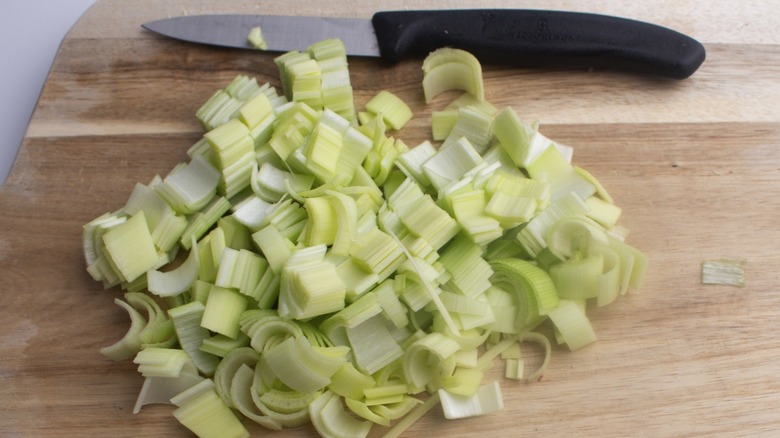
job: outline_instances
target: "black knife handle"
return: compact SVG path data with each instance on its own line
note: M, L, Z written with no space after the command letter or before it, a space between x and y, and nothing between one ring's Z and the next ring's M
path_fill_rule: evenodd
M382 58L395 63L408 55L425 55L440 47L455 47L471 52L480 60L526 67L590 68L632 71L678 79L685 79L695 72L705 59L705 50L701 43L685 35L665 27L628 19L596 14L558 11L498 9L469 9L471 10L392 11L375 13L372 20Z

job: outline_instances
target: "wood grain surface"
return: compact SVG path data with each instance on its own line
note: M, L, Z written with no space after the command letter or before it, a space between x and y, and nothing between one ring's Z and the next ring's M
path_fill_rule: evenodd
M130 413L142 381L131 362L114 363L99 355L98 349L119 339L129 326L126 314L112 303L121 290L104 290L86 274L81 249L81 226L98 215L121 208L136 182L146 182L187 158L185 152L202 134L193 113L210 94L241 72L279 86L273 55L194 46L160 38L139 29L142 22L183 14L235 12L369 17L374 10L414 8L517 7L577 10L618 15L672 27L705 43L709 55L700 70L687 80L675 81L602 71L560 71L484 66L486 98L499 107L513 105L524 119L540 119L543 134L575 148L574 161L598 177L624 210L622 223L632 231L628 241L647 253L651 262L642 293L630 295L590 314L600 341L574 353L555 347L551 365L543 380L529 385L500 379L506 410L480 419L448 421L434 409L404 436L421 437L551 436L562 437L778 436L780 432L780 250L780 21L777 0L729 1L657 0L638 2L598 1L452 1L238 2L157 0L103 1L88 11L64 39L10 175L0 195L0 437L153 437L190 435L173 417L169 406L150 406L137 415ZM351 59L350 68L358 106L380 89L389 89L410 104L416 117L398 136L412 146L429 137L430 112L447 103L441 99L426 107L422 99L420 60L389 66L375 60ZM700 285L700 262L721 257L745 258L747 287ZM266 434L279 438L313 436L311 426ZM255 436L265 436L264 430L249 426Z

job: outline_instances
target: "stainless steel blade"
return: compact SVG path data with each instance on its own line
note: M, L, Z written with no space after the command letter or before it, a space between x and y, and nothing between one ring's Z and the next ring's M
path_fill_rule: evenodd
M248 32L254 27L259 26L268 45L268 50L275 51L303 50L312 44L327 38L339 38L344 42L348 55L379 57L379 51L373 27L369 19L292 16L252 15L193 15L160 20L143 24L145 29L173 38L190 42L235 48L252 49L247 40Z

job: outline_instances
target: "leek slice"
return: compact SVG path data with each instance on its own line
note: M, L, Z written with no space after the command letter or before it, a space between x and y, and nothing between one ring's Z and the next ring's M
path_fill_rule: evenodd
M547 314L559 305L559 300L555 285L548 273L527 261L519 259L501 259L490 262L495 274L491 279L492 284L511 292L515 298L518 308L518 316L517 323L522 326L533 322L536 317Z
M197 240L204 234L230 209L231 204L225 197L219 196L213 199L203 210L190 216L189 222L181 237L180 242L185 249L190 249L191 240L193 236Z
M328 191L329 199L337 221L336 231L330 251L331 254L341 256L348 256L350 248L357 236L357 226L358 214L357 205L354 199L350 197L335 191Z
M594 243L607 244L608 240L606 232L600 225L586 217L582 216L576 216L559 220L550 228L546 237L547 246L552 253L561 259L571 258L576 251L587 251L588 246Z
M464 137L468 140L481 155L487 150L493 137L493 132L492 128L493 120L493 116L480 110L479 108L470 106L463 106L457 112L457 116L454 124L443 146L441 147L447 147L448 142Z
M134 308L129 304L117 298L113 301L128 312L131 320L131 324L124 336L120 340L109 346L100 349L100 353L109 358L116 361L124 360L134 356L141 348L140 334L146 324L146 319Z
M247 37L248 43L253 47L257 49L264 50L268 50L268 45L263 36L261 28L262 27L256 26L251 28L249 33Z
M611 228L616 225L622 212L621 208L600 198L595 196L592 196L585 201L590 210L588 214L588 217L596 221L607 228Z
M173 412L174 417L182 424L198 436L204 438L249 438L249 433L236 416L224 403L212 387L176 405L180 407Z
M230 338L221 334L217 334L209 338L203 340L200 350L223 358L232 351L236 349L248 346L250 341L247 335L243 333L239 333L235 339Z
M276 377L287 386L297 391L305 393L316 391L326 387L330 382L332 377L346 361L347 347L332 347L328 348L312 347L306 338L289 338L277 345L265 351L263 356Z
M209 331L200 325L205 307L200 301L194 301L168 310L168 313L172 321L181 347L190 356L200 372L207 376L212 376L220 360L217 356L201 351L200 347L204 339L210 337Z
M132 217L140 211L143 211L149 228L153 233L165 216L174 210L158 193L155 188L159 187L160 183L158 183L152 187L138 183L137 182L132 192L121 212ZM111 215L104 215L105 221L93 221L94 225L106 223Z
M576 350L596 341L596 336L590 322L582 309L574 301L562 299L557 307L548 313L550 319L560 333L563 340L572 351Z
M235 408L236 404L231 393L231 387L235 374L242 365L247 365L253 368L260 359L260 353L249 347L243 347L234 350L227 354L219 363L215 371L213 379L216 392L222 399L228 407Z
M390 426L390 421L389 419L377 414L371 410L369 404L355 399L345 398L345 404L354 414L364 419L383 426Z
M725 259L716 259L702 262L701 273L701 280L702 284L712 284L729 285L741 287L745 286L744 271L745 260Z
M331 391L326 391L311 403L310 409L311 421L315 428L323 438L363 438L367 436L372 426L371 422L354 418L344 411L340 397Z
M426 187L430 185L430 181L425 173L422 169L422 165L436 154L436 150L430 141L426 140L410 150L399 155L396 161L396 165L409 177L413 179L419 186Z
M367 320L353 327L346 327L346 333L357 368L368 374L372 374L404 355L403 351L394 339L384 322L384 316L378 315Z
M364 395L364 391L375 386L376 382L372 377L361 372L350 362L345 362L337 372L332 376L330 385L328 387L330 390L346 399L361 399Z
M382 281L390 275L403 261L404 255L402 246L388 234L378 229L372 229L353 244L350 250L350 254L353 261L364 270L378 275L378 281Z
M441 388L438 392L441 402L444 415L446 419L458 419L484 415L498 411L503 410L504 406L499 383L495 381L491 383L481 386L473 396L465 396L451 393Z
M263 352L274 346L274 342L281 342L285 340L289 337L303 337L303 333L299 325L288 319L281 318L273 312L270 314L264 314L257 319L242 324L243 330L250 338L250 346L259 352ZM246 317L246 311L241 317Z
M151 270L147 272L148 290L152 293L161 297L168 297L178 295L190 289L194 283L198 276L200 262L197 244L194 237L188 257L179 267L174 270L166 272L162 272L158 270Z
M151 404L171 404L171 398L200 383L204 380L196 371L191 373L183 369L182 373L174 377L146 377L140 391L133 409L133 413L138 414L143 406Z
M383 438L397 438L418 420L422 417L440 402L440 393L435 392L421 404L410 410L410 412L399 421L389 430L383 435Z
M579 196L572 192L554 201L551 205L533 218L527 224L517 235L517 239L526 251L532 256L538 255L543 249L547 247L547 238L549 230L560 220L585 215L588 210L588 206Z
M216 192L220 177L220 172L201 156L196 156L191 161L170 174L159 184L154 188L178 213L190 214L200 210L212 199Z
M370 289L378 282L379 278L377 274L368 272L361 268L353 262L350 257L337 266L337 273L343 281L346 287L346 300L350 302L354 302L361 296ZM331 250L331 256L335 254Z
M105 257L104 248L103 234L107 231L125 222L128 218L124 215L119 213L110 214L106 213L94 219L83 226L83 249L87 271L95 281L102 281L105 288L119 284L119 278L113 270Z
M528 125L522 122L515 111L512 107L507 107L496 115L493 127L495 135L504 151L511 159L514 164L519 167L525 167L530 163L531 159L537 152L532 149L534 145L532 141L536 132L536 127Z
M282 423L276 419L259 412L253 396L255 392L253 385L255 375L255 371L243 362L234 373L230 386L230 397L234 404L236 409L244 416L270 430L282 430Z
M201 321L201 326L216 333L222 334L232 339L237 338L239 331L239 318L241 314L247 307L248 303L247 299L235 291L230 289L221 287L214 285L210 290Z
M423 170L430 181L437 190L441 190L447 185L459 179L483 161L483 159L469 141L464 136L445 148L439 149L437 153L423 164Z
M285 238L276 226L270 224L251 235L253 240L266 257L268 263L271 270L275 273L280 273L282 268L287 260L292 256L293 244L289 239Z
M451 394L455 394L469 397L476 394L485 374L480 370L469 368L457 368L457 366L452 375L441 378L441 388Z
M604 259L602 255L598 254L590 254L586 256L576 256L553 266L549 270L549 275L555 285L556 290L559 297L565 299L584 299L597 297L599 293L599 284L598 280L604 271Z
M412 112L408 105L401 100L398 96L385 90L382 90L365 104L366 110L377 116L381 116L385 122L391 129L398 130L402 128L412 117Z
M138 371L145 377L177 377L183 372L193 373L197 374L197 370L188 355L183 350L166 348L157 348L151 347L140 351L135 357L133 362L138 365Z
M306 319L338 311L345 307L346 286L337 271L334 265L324 260L325 245L317 245L294 253L289 260L282 271L279 308L280 315L298 319Z
M482 70L479 61L471 54L461 49L447 48L441 48L430 53L423 62L423 80L422 85L425 97L426 103L430 103L434 97L445 91L452 90L464 90L478 100L484 100L484 91L482 79Z
M134 216L103 234L103 240L106 254L122 280L131 282L155 267L159 261L159 257L146 221L144 212L140 211Z
M520 336L520 342L531 342L540 345L544 350L544 358L541 364L534 372L530 373L523 378L524 381L529 382L538 380L542 377L549 363L551 356L551 347L550 340L545 336L536 332L527 332ZM522 368L522 364L518 364L518 378L523 376Z
M419 399L405 394L400 402L370 406L369 408L371 411L384 418L392 421L406 416L410 411L422 403Z
M250 130L250 136L253 137L256 147L258 142L257 133L255 130L267 121L269 122L273 120L273 104L268 94L262 93L258 93L256 96L246 101L239 110L239 120L247 126Z
M134 308L139 311L144 311L146 315L146 324L138 335L142 349L148 346L167 347L171 346L176 340L172 322L167 317L158 304L149 295L138 292L129 292L125 294L125 300Z
M259 390L255 384L251 392L252 401L259 411L278 424L282 427L298 427L308 422L310 418L309 411L309 406L314 399L319 396L320 392L306 393L301 393L296 391L280 390L277 389ZM259 374L255 371L255 382Z
M204 135L210 146L215 158L215 164L221 175L218 187L219 192L229 198L250 185L251 169L254 162L254 142L247 127L237 119L232 119L208 132Z
M444 361L450 357L460 348L457 342L438 332L434 332L428 334L411 344L406 350L404 354L404 373L409 383L416 387L422 387L433 379L441 372Z

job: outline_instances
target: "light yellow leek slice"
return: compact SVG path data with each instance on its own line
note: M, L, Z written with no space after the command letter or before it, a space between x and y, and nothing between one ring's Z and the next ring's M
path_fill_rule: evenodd
M481 386L473 396L466 396L455 394L443 389L438 390L445 418L450 419L454 419L465 418L484 415L498 411L503 410L504 406L499 383L495 381L491 383Z
M234 339L238 336L239 330L239 325L238 321L241 314L246 308L248 304L248 300L237 292L231 289L220 287L215 285L211 287L201 321L201 326L214 332L222 334L230 338Z
M371 429L373 423L365 420L359 420L353 417L346 412L342 405L341 397L331 391L326 391L311 404L310 409L311 421L317 431L324 438L363 438L367 436Z
M191 397L179 397L185 400L177 400L178 409L173 412L174 417L182 424L198 436L204 438L249 438L249 433L236 416L217 394L211 386L211 388L197 393Z
M264 357L276 377L290 388L300 392L306 393L322 389L330 383L332 377L341 367L346 360L346 354L349 349L345 347L333 347L326 349L311 346L308 340L304 338L289 338L264 353Z
M741 287L745 286L744 271L744 267L745 261L736 259L715 259L702 262L701 277L702 284L712 284L729 285Z
M122 280L131 282L155 267L160 259L155 247L146 221L144 212L140 211L128 220L103 234L106 254Z
M345 362L331 378L331 382L328 388L335 393L347 399L361 399L364 395L364 391L375 386L376 382L372 377L360 371L350 362Z
M404 373L409 383L414 386L418 387L422 387L433 379L441 372L444 361L452 356L460 348L457 342L437 332L433 332L416 341L406 349L404 356Z
M227 354L219 363L215 371L213 379L216 392L223 400L228 407L235 408L236 404L232 397L231 390L232 382L237 371L243 365L248 365L253 369L260 359L260 353L249 347L242 347L234 350Z
M402 128L412 117L412 112L408 105L396 95L386 90L382 90L368 101L365 106L368 111L376 116L381 116L391 129L398 130Z
M200 372L207 376L212 376L220 360L217 356L201 351L200 347L204 339L210 337L208 330L200 325L205 307L200 301L195 301L168 310L168 313L172 321L181 347L190 356Z
M430 53L423 62L423 80L422 85L426 102L429 103L440 93L451 90L462 90L468 92L479 101L484 100L484 92L481 66L478 60L470 53L460 49L448 48L441 48Z
M165 272L157 270L151 270L147 272L148 290L158 296L163 297L168 297L180 294L190 289L197 278L200 264L198 247L192 238L193 242L188 257L180 266L173 270Z
M254 48L262 50L268 50L268 45L263 36L261 28L262 27L256 26L251 28L249 33L247 37L248 43Z
M491 279L492 284L508 291L512 292L518 306L518 324L522 325L532 323L536 317L547 314L558 306L558 297L555 285L548 273L530 262L519 259L503 259L490 262L495 274Z
M592 343L597 339L590 322L585 313L574 301L561 299L558 306L547 314L561 335L563 340L572 351L576 350Z
M254 401L254 395L256 392L253 386L255 371L245 363L241 363L237 370L233 373L233 377L230 383L230 397L236 409L245 417L270 430L281 430L283 427L280 421L270 416L266 415L259 410Z
M120 340L109 346L104 347L100 349L100 353L109 358L116 361L124 360L134 356L141 348L140 334L146 325L146 320L143 315L129 304L117 298L113 301L128 312L131 320L130 326L125 334Z

